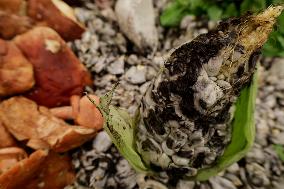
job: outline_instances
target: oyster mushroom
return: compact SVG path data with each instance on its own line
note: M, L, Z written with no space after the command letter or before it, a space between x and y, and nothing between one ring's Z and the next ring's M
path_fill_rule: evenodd
M69 100L72 95L81 95L85 86L91 84L91 78L89 73L83 64L82 64L63 40L54 30L46 27L35 27L35 28L23 34L18 36L13 40L29 61L30 61L34 68L36 85L26 95L27 97L33 100L38 104L50 107L60 106L69 104Z
M11 41L7 41L0 39L0 93L0 97L3 97L17 94L25 92L33 87L35 82L34 78L34 74L32 65L24 56L15 44L15 43Z
M71 7L64 2L60 0L28 0L27 3L27 15L32 18L36 21L38 25L44 26L48 26L52 28L60 34L64 39L68 41L73 40L80 38L85 29L82 24L78 22L75 16L74 11Z
M117 0L115 7L115 11L120 28L127 37L143 52L147 53L156 50L158 42L158 36L157 29L155 25L155 15L152 0Z
M27 141L26 145L34 149L51 149L57 152L64 152L79 146L96 135L97 130L92 128L87 128L80 126L72 126L68 124L62 120L52 115L52 113L46 108L42 106L38 106L35 102L23 97L13 97L9 99L4 101L0 105L0 120L8 131L19 141Z

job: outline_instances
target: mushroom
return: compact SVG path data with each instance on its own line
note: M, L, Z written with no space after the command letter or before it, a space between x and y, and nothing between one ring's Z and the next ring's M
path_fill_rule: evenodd
M3 11L14 14L24 14L23 12L25 8L25 2L26 4L25 0L1 0L0 3L0 10Z
M91 77L87 70L74 54L61 37L53 30L47 27L35 27L35 28L23 34L16 37L14 41L33 66L34 66L35 78L36 83L33 89L26 94L27 97L33 100L38 104L50 107L60 106L69 104L69 100L72 95L81 95L85 86L91 84Z
M27 156L26 152L22 149L17 147L9 147L7 148L1 148L0 151L0 175L5 172L11 168L18 162L21 160L26 158Z
M25 32L32 28L33 22L29 17L25 16L21 16L0 10L0 37L4 39L11 39L17 35Z
M27 14L32 18L38 23L38 25L44 26L48 26L52 28L60 34L64 39L68 41L73 40L80 38L85 29L82 24L78 22L75 16L74 11L71 7L64 2L60 0L28 0L27 3Z
M28 180L38 175L42 165L46 159L48 152L43 150L38 150L30 155L29 157L17 163L12 167L8 170L0 175L0 188L10 189L14 189L23 188L26 184L27 180Z
M54 108L51 109L51 113L56 116L65 120L72 119L74 120L76 124L80 125L87 128L93 128L97 130L101 129L101 128L103 124L103 118L100 112L99 111L86 96L85 96L81 98L79 96L75 95L71 97L71 106L58 107ZM99 99L97 96L93 95L89 95L97 104L99 103Z
M35 82L34 80L33 69L32 64L25 58L21 52L13 42L0 39L0 93L0 97L3 97L17 94L22 93L32 88Z
M17 140L22 141L27 141L26 145L34 149L51 149L57 152L65 152L81 145L95 136L98 130L102 128L102 123L95 128L89 128L81 126L72 126L68 124L62 120L52 115L52 114L48 108L41 106L39 106L34 102L24 97L13 97L4 101L0 105L0 120L4 126Z
M30 179L26 180L26 183L23 189L31 189L35 188L48 189L61 189L68 185L72 184L73 183L75 179L75 175L74 171L72 167L71 158L69 158L67 154L60 154L50 151L43 164L41 165L37 175L34 177Z
M0 120L0 149L2 148L16 146L16 142L14 138L12 136L3 125Z

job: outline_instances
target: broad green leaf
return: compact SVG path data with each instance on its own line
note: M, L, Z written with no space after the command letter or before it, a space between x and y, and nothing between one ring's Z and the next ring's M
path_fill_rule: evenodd
M216 174L221 171L227 167L243 158L253 144L254 140L255 132L254 113L255 109L255 103L257 88L257 73L255 73L253 81L250 85L242 90L241 94L236 103L236 110L234 115L234 119L232 123L232 136L230 144L226 148L223 155L217 161L215 166L211 168L200 169L196 177L190 179L202 181L207 180L212 176L218 175Z
M106 120L104 127L105 131L108 133L116 147L117 147L122 156L124 156L136 171L141 172L145 172L149 171L145 164L143 162L140 156L136 151L134 138L134 134L135 126L131 124L133 124L133 120L126 111L113 106L109 106L109 114L107 117L103 116Z
M282 161L284 162L284 147L281 145L276 144L272 147L274 147L274 149L278 156L281 160Z
M112 89L112 90L102 97L100 99L100 104L97 105L88 95L88 97L98 108L102 114L105 120L104 125L104 129L108 134L119 151L129 162L136 171L141 172L147 172L148 168L144 164L138 153L136 152L135 147L134 135L135 127L136 120L139 115L137 112L135 119L131 118L129 114L124 110L111 105L110 106L114 91L118 84L118 82Z

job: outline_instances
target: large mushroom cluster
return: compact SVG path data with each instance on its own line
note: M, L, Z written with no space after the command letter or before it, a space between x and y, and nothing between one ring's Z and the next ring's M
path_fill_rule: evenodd
M0 0L0 7L0 188L10 189L27 188L60 189L74 181L75 175L70 158L66 152L81 145L96 135L97 131L101 129L103 124L103 118L99 112L86 97L81 97L85 87L92 85L91 77L87 70L64 41L79 39L84 31L84 26L77 21L71 8L64 2L60 0ZM90 95L93 99L99 102L98 96Z

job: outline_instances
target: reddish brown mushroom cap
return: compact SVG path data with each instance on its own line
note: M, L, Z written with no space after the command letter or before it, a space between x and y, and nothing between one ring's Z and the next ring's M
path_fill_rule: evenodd
M17 35L25 32L32 28L33 22L29 17L25 16L21 16L14 14L8 12L0 11L0 37L4 39L11 39Z
M33 69L32 64L25 58L21 52L13 42L3 41L5 40L0 39L0 97L12 95L25 92L33 87L35 80L34 82Z
M69 100L72 95L81 95L85 86L91 83L90 75L86 69L59 35L52 29L45 27L37 27L27 32L14 38L14 41L34 67L36 84L33 90L32 90L25 96L35 101L40 105L51 107L60 106L69 104Z
M85 29L76 19L74 15L73 9L70 7L64 2L60 0L28 0L28 6L27 10L29 16L38 22L39 25L49 26L50 27L57 31L64 39L68 41L80 38Z

